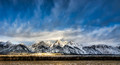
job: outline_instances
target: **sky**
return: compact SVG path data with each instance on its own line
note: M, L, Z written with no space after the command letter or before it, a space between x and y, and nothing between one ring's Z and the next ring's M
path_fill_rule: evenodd
M84 44L111 44L113 45L120 44L120 4L120 0L0 0L0 41L10 41L14 43L23 43L28 44L32 42L41 41L56 40L65 39L63 40L73 41L77 43Z

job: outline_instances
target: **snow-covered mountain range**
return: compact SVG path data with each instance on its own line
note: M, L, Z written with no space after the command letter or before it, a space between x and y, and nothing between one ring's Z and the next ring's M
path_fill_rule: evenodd
M0 54L8 54L12 52L19 53L54 53L69 54L120 54L120 46L113 46L102 44L94 45L84 46L77 43L71 42L73 41L67 42L69 41L62 41L58 40L53 43L49 42L51 41L47 42L42 41L40 42L32 44L34 45L29 46L29 47L23 44L13 44L10 42L0 42Z

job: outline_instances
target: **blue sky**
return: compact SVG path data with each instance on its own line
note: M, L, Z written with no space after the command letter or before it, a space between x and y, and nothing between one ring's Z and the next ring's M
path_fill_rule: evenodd
M3 41L9 41L7 40L14 42L29 42L45 40L53 40L62 39L69 40L73 40L79 43L97 42L104 41L111 42L118 43L120 38L120 0L0 0L0 40ZM89 38L88 42L84 41Z

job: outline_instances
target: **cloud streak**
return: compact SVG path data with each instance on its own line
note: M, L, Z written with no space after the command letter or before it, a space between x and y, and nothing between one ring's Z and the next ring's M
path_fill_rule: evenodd
M120 39L120 33L119 35L120 29L120 7L119 0L91 0L93 1L85 0L61 0L17 0L5 0L7 1L0 0L0 40L7 41L7 40L14 41L32 41L51 40L57 40L59 39L72 40L78 43L83 43L83 44L96 42L97 43L103 41L116 42Z
M8 32L7 31L5 35L4 33L1 37L0 35L0 40L5 41L7 40L19 42L26 41L30 42L43 41L43 40L46 41L60 40L62 39L70 41L73 41L77 43L85 45L94 44L109 44L116 45L120 44L119 37L120 39L120 34L117 32L120 32L120 25L114 25L116 26L109 27L105 27L93 30L94 31L86 32L84 29L80 28L76 29L70 28L62 30L57 30L49 31L45 30L47 31L42 31L32 32L29 30L33 30L31 29L27 30L28 32L25 31L24 30L25 30L22 25L21 27L18 27L20 28L13 30L15 31ZM20 31L24 31L22 32Z

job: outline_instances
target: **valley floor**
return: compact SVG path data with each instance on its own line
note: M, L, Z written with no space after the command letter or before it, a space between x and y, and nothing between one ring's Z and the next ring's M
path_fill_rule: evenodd
M55 53L51 54L53 53L47 55L46 53L46 56L44 52L42 56L42 53L41 55L37 54L21 55L0 55L0 61L32 61L45 60L120 60L120 55L68 55L54 54Z
M91 60L87 61L89 60L79 60L77 61L0 61L0 65L120 65L120 61L110 61L108 60L104 61L100 60L102 61L98 60L95 61Z

